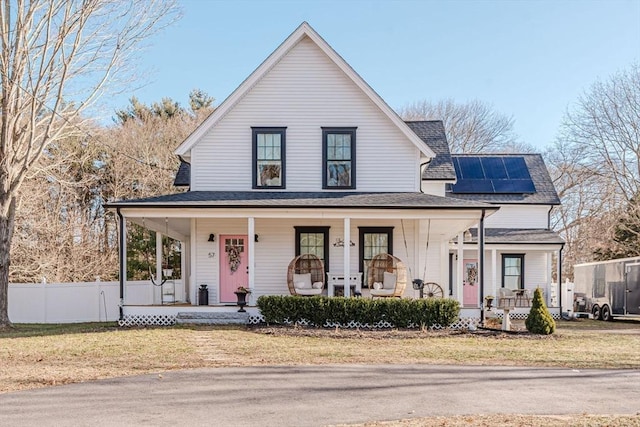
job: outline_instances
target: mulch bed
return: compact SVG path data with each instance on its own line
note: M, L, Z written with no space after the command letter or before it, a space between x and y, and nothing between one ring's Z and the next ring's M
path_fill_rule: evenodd
M543 339L550 336L534 335L516 326L515 330L505 332L497 329L479 328L475 330L461 329L436 329L430 330L408 329L356 329L334 328L320 328L303 326L258 325L249 327L255 333L278 336L307 337L346 339L356 339L360 338L375 339L410 339L444 337L460 336L462 337L477 336L502 339Z

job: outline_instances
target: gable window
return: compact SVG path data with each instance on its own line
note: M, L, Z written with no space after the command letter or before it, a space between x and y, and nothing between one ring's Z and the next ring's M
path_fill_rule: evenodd
M524 254L502 254L502 286L513 290L520 289L524 289Z
M325 271L329 271L329 227L321 226L295 226L295 252L296 256L304 254L310 254L315 255L323 261L325 269Z
M260 128L252 127L253 151L253 188L285 188L285 134L286 128Z
M373 257L379 254L384 253L393 254L393 227L359 227L359 263L360 271L363 272L363 286L367 287L368 268Z
M352 189L356 188L355 177L355 159L356 128L322 128L323 140L323 189Z

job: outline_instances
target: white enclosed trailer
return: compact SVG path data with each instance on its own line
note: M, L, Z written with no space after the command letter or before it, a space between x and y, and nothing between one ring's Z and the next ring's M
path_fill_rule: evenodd
M574 265L574 309L576 313L584 312L592 314L595 319L608 320L621 316L640 315L640 257L628 258Z

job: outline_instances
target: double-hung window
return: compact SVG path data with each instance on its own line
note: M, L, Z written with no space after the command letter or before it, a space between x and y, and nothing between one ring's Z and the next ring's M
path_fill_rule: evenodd
M502 254L502 283L503 287L515 290L518 289L524 289L524 254Z
M253 151L253 188L261 189L285 188L285 134L286 128L262 128L252 127Z
M325 267L325 271L329 271L329 227L323 226L295 226L295 250L296 256L304 254L311 254L316 256L323 261Z
M393 227L359 227L359 263L360 271L363 272L363 286L367 286L366 278L368 274L369 265L374 256L383 253L393 254Z
M356 158L355 154L356 134L356 128L334 128L322 127L323 141L323 189L352 189L356 188L355 175Z

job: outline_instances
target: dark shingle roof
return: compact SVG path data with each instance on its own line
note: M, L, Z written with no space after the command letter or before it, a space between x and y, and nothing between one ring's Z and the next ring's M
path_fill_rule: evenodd
M557 233L547 229L520 229L498 228L485 228L485 243L496 244L506 243L511 244L563 244L564 240ZM466 243L477 243L478 239L477 234L477 228L473 228L469 230L471 234L471 240L464 239Z
M242 191L238 192L226 191L192 191L187 192L140 199L118 201L105 204L110 208L144 207L209 208L366 208L399 209L492 209L490 205L481 202L461 200L415 192L386 193L344 192L288 192Z
M181 186L190 186L190 164L186 162L181 161L180 165L175 177L173 185L178 187Z
M561 203L542 157L540 154L488 154L484 155L472 154L467 155L463 154L456 154L451 158L462 157L499 157L516 156L524 159L535 187L535 193L525 194L469 194L453 193L448 189L446 195L453 198L503 204L541 204L558 205Z
M449 147L446 137L444 126L442 121L407 121L406 123L414 132L419 137L435 152L436 157L431 160L423 171L422 176L422 180L454 180L456 177L454 167L452 163Z

